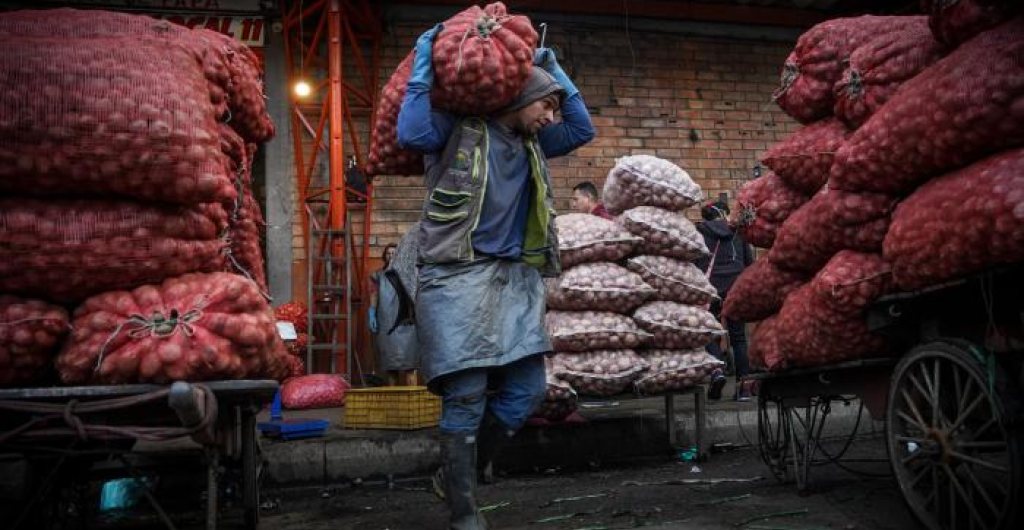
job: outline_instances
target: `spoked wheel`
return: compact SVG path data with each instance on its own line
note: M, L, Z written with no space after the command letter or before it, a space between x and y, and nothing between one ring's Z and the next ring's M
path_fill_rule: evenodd
M1000 368L992 363L987 370L966 347L946 342L921 345L905 356L894 371L889 394L886 423L889 459L905 499L917 518L931 530L987 530L1019 528L1022 474L1024 470L1021 435L1010 428L1007 407L1017 399L1005 382Z
M762 460L779 482L784 484L788 479L788 469L787 458L789 454L789 416L786 412L781 399L772 399L763 393L758 398L758 446Z

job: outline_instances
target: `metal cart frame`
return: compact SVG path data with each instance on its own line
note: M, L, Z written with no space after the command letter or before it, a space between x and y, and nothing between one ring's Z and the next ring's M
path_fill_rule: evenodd
M1024 270L1020 267L994 271L916 292L893 294L882 298L866 311L871 331L887 336L900 354L891 359L858 361L804 370L752 376L762 382L759 398L759 447L766 464L781 481L786 481L791 468L801 493L808 491L809 469L816 461L821 429L832 401L858 396L874 418L885 421L888 460L905 500L916 517L930 530L1010 530L1024 524L1024 343Z
M192 383L177 382L172 385L131 385L10 389L0 391L0 452L18 454L35 462L46 462L48 480L44 480L15 521L15 525L33 523L22 528L40 528L40 522L49 527L65 526L66 521L54 520L67 515L67 494L53 489L73 489L73 482L85 478L79 473L89 470L94 462L103 460L120 462L129 476L139 478L141 472L126 458L137 440L160 441L189 437L201 446L206 468L206 529L216 530L221 509L219 495L222 479L229 475L240 484L244 527L256 529L259 517L259 479L261 460L256 433L256 414L278 391L277 381L241 380ZM174 529L175 524L150 490L144 488L143 493L167 528ZM76 467L70 474L63 469ZM65 480L51 480L58 476Z

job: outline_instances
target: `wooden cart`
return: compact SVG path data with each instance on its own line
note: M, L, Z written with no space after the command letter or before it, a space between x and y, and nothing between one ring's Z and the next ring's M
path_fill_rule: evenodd
M923 525L932 530L1010 530L1024 526L1024 363L1024 271L1018 267L977 276L922 291L886 296L868 309L869 328L890 338L895 347L895 357L851 362L790 372L754 375L759 381L759 447L765 462L779 480L794 478L800 491L807 491L811 466L836 457L821 453L820 435L832 402L859 397L872 416L885 422L888 459L907 504Z

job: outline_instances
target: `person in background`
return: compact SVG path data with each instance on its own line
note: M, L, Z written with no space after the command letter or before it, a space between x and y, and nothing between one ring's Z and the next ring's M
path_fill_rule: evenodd
M433 83L432 46L440 24L418 38L411 74L397 121L398 146L424 154L426 194L419 230L419 275L415 311L421 373L431 391L443 397L440 426L442 466L434 476L435 491L444 497L450 510L451 530L486 530L487 524L476 503L477 474L492 460L500 445L518 432L546 393L544 354L553 349L544 327L545 295L541 276L556 276L560 271L548 158L565 155L588 142L596 135L581 95L557 62L552 49L538 48L531 74L523 91L511 104L489 116L457 116L431 108L430 90Z
M613 217L605 208L600 199L598 191L595 185L588 181L578 184L573 188L572 201L572 208L577 212L591 214L607 219L613 219Z
M701 211L703 221L697 225L697 229L703 236L711 256L697 262L697 266L709 273L709 281L716 289L720 299L711 304L711 312L721 321L721 313L722 303L737 278L747 266L753 263L755 257L753 249L739 234L735 233L727 222L729 208L726 202L719 200L706 204ZM724 325L727 330L728 341L733 355L736 383L735 401L750 401L750 386L744 379L749 371L749 363L747 353L747 341L744 323L726 319ZM720 399L726 379L723 373L715 372L708 393L709 399ZM707 351L720 360L725 360L725 354L719 341L715 341L707 346Z
M370 293L370 302L368 312L368 325L371 333L378 333L379 327L377 317L377 310L379 298L379 292L383 274L393 259L397 246L394 244L389 244L383 248L381 256L382 264L380 268L372 273L370 277L371 284Z
M378 317L380 313L380 296L382 285L385 280L384 273L392 262L397 248L395 244L389 244L382 250L382 267L371 274L370 302L368 312L368 328L374 338L375 349L380 359L380 364L385 367L393 365L387 357L394 355L403 355L403 352L388 352L377 339L380 329ZM386 369L388 386L395 386L399 384L409 386L416 385L416 373L412 370L402 370Z

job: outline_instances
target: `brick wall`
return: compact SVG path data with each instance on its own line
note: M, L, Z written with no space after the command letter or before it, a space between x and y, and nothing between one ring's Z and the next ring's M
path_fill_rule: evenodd
M550 161L559 211L568 211L572 186L589 179L600 187L617 157L632 154L652 154L672 161L688 171L711 198L723 191L731 195L749 176L760 152L795 129L797 124L770 102L782 63L793 44L633 31L627 36L625 29L572 28L562 24L548 31L547 43L558 45L564 53L563 65L583 93L597 130L597 139L571 155ZM417 219L424 192L420 177L385 176L377 178L371 246L375 258L384 244L397 242L404 230ZM382 86L393 68L411 49L415 39L430 23L401 23L388 26L383 49ZM358 128L362 138L368 135L367 124L361 123Z

